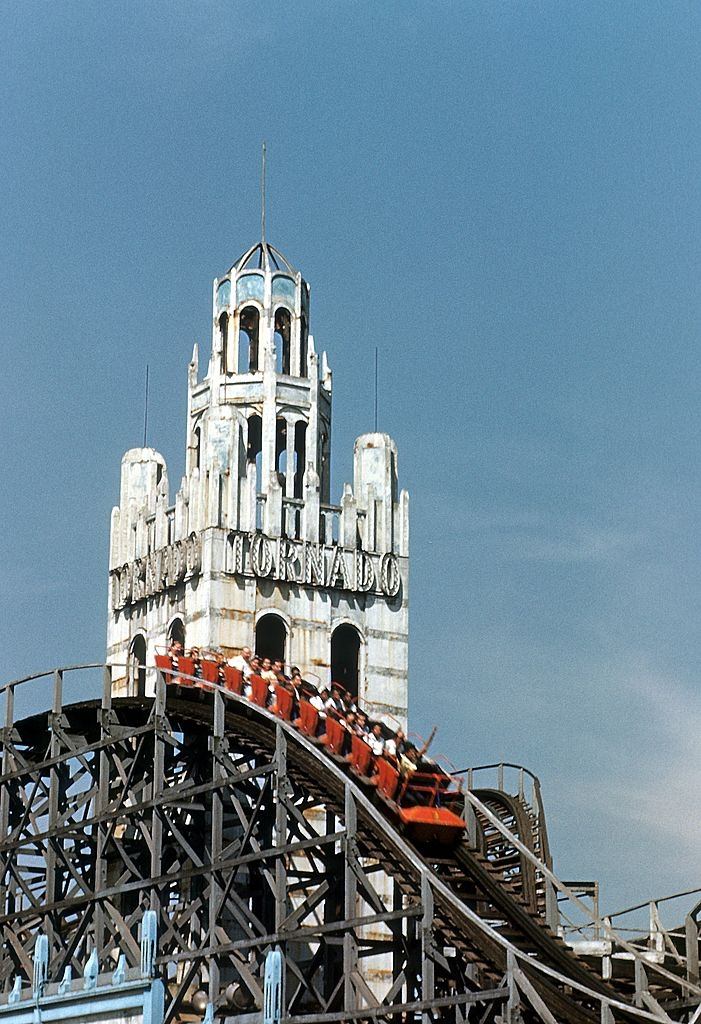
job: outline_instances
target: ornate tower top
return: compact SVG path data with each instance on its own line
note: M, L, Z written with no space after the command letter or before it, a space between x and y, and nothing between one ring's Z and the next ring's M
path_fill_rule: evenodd
M190 645L232 653L244 646L256 646L261 653L284 657L321 685L335 678L360 695L370 709L403 722L406 711L408 619L408 495L397 488L397 448L389 436L380 433L364 434L355 442L353 484L345 484L339 505L330 503L330 463L332 376L325 353L319 357L309 326L310 288L290 262L272 245L263 240L247 250L213 286L211 358L201 380L197 345L188 369L187 469L172 506L169 499L167 467L161 455L149 448L130 450L123 459L120 505L113 512L110 560L110 613L107 656L113 664L148 660L177 632ZM136 684L115 669L116 689Z
M266 494L279 483L285 498L303 498L305 472L309 474L309 483L320 488L322 500L329 501L329 455L331 419L331 374L324 354L320 368L313 337L309 333L309 286L281 253L267 242L260 242L245 251L224 276L213 281L212 356L206 378L198 385L195 368L191 367L191 420L192 426L190 470L201 462L202 432L198 421L203 401L222 410L232 407L247 419L246 462L255 465L257 491Z

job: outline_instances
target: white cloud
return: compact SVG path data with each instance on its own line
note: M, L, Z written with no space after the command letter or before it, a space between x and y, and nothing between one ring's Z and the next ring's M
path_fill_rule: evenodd
M635 757L612 772L610 767L593 765L587 782L575 786L577 802L596 816L604 813L626 831L635 845L653 845L660 850L661 858L675 858L677 868L689 873L689 883L697 884L701 867L701 760L698 755L701 732L701 701L696 693L690 693L676 682L641 669L628 677L610 684L619 691L630 708L629 720L621 726L621 744L636 751Z
M480 535L480 543L498 551L494 552L501 558L517 561L540 561L553 563L606 563L623 559L646 542L646 533L639 529L627 529L618 525L600 524L524 509L520 510L503 510L494 514L466 514L464 528Z
M641 543L643 534L614 528L598 527L574 523L546 523L542 525L541 532L514 534L502 539L503 550L513 559L563 563L587 562L600 563L614 561L626 555Z

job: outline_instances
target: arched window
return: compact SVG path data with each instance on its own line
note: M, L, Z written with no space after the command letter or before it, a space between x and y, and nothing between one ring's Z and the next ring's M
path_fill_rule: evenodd
M136 696L143 697L146 693L146 641L144 635L140 633L134 637L130 646L129 657L129 672L132 691Z
M295 459L294 488L293 497L298 498L303 498L303 481L305 469L306 449L306 441L307 423L300 419L295 425L295 439L294 443Z
M216 298L216 302L218 310L226 309L229 306L231 297L231 280L225 280L218 286Z
M287 635L287 629L284 621L278 614L270 613L262 616L256 625L255 638L255 652L262 657L267 657L272 660L279 659L285 662Z
M172 643L179 642L185 647L185 631L183 621L179 618L174 618L168 629L167 640L167 644L169 647Z
M307 361L308 339L306 318L303 314L300 320L300 376L304 378L308 377Z
M223 373L228 373L228 334L229 318L228 313L224 312L219 319L219 326L221 346L221 369Z
M254 414L248 418L248 436L246 456L248 462L255 462L257 470L257 486L260 487L260 480L262 468L262 421L260 415Z
M241 310L239 318L239 351L238 372L242 373L257 372L258 368L259 346L259 331L260 315L258 309L252 306L248 306Z
M290 348L291 326L291 314L286 308L277 308L275 315L275 329L274 338L276 354L276 372L289 375L291 371L291 353Z
M201 464L201 430L198 426L194 431L193 436L194 458L194 468L199 469Z
M329 501L330 486L329 473L330 464L329 455L329 438L327 432L324 430L321 435L320 444L320 479L321 499L324 503Z
M276 469L280 484L284 489L287 470L287 421L283 418L278 418L276 422Z
M358 696L359 681L361 637L357 629L349 624L341 624L334 629L331 639L331 679L341 684L354 696Z

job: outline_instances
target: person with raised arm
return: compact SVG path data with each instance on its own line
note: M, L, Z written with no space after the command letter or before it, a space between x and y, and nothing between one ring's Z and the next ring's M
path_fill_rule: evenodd
M385 755L397 760L405 751L406 747L406 735L402 729L398 728L392 737L386 740L385 745Z

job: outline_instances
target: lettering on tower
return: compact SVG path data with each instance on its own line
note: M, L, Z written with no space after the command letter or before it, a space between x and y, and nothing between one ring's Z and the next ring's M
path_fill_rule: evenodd
M348 550L336 545L328 545L284 538L270 538L261 533L245 533L231 530L227 538L227 557L225 572L241 576L265 578L319 588L373 594L393 598L398 595L401 587L401 578L397 556L392 551L381 554L365 552L361 549Z
M117 610L159 594L176 586L183 581L198 575L201 567L202 549L201 538L194 533L185 539L166 546L111 571L110 575L113 610Z
M227 537L226 560L223 571L225 575L272 580L297 584L306 587L372 594L392 599L398 596L401 586L401 576L397 557L393 552L371 553L360 549L348 550L338 546L281 538L271 538L259 532L230 531ZM185 580L195 578L200 573L202 557L202 538L193 533L185 540L169 545L110 571L113 610L118 610L166 592Z

